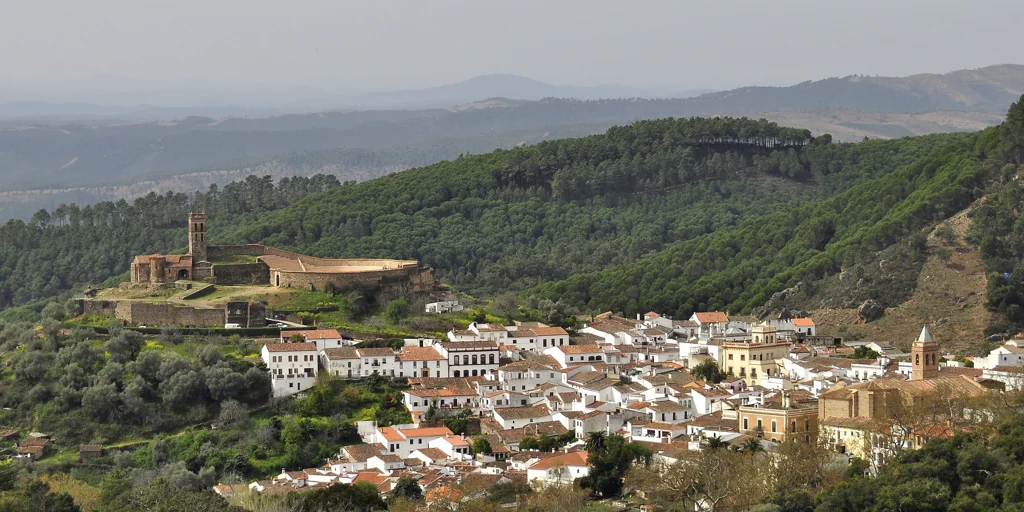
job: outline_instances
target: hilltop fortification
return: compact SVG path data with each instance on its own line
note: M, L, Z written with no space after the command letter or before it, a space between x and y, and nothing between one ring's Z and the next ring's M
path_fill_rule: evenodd
M328 259L303 255L258 244L218 246L208 245L207 220L205 213L193 213L189 215L189 253L185 255L138 255L131 261L131 283L168 283L180 280L201 281L222 285L267 284L276 287L294 287L317 291L331 292L356 287L377 292L386 297L430 292L435 284L432 268L420 266L417 260L369 259Z

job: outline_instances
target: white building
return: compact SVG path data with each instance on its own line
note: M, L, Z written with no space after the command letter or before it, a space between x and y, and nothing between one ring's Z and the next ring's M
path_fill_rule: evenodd
M432 405L440 409L460 409L473 406L479 398L477 394L466 391L461 392L449 389L412 389L403 391L403 399L405 407L411 412L426 412Z
M353 379L361 377L360 368L360 358L355 348L351 347L327 348L320 352L321 367L330 374L340 378Z
M448 377L448 358L440 352L436 344L424 347L412 346L404 346L396 356L397 366L396 370L398 378L413 377L432 377L437 378Z
M496 341L476 340L478 341L454 342L442 342L435 345L441 355L447 359L451 377L485 376L495 371L499 364L499 350Z
M310 388L315 382L319 366L317 358L317 348L315 343L287 343L265 344L262 349L262 358L271 374L273 392L273 396L286 396Z
M464 306L460 304L458 300L451 300L449 301L442 301L430 303L427 303L425 307L425 313L430 314L434 314L458 312L464 310Z
M381 427L376 430L375 442L384 446L388 453L395 454L404 459L409 457L415 450L430 447L430 442L443 437L455 435L446 427L420 428L407 428Z
M463 459L470 458L471 454L471 445L463 436L453 435L438 438L430 441L428 447L438 449L445 453L448 457L455 459Z
M374 374L393 377L396 376L395 368L396 356L394 350L387 348L357 348L357 353L361 360L360 365L363 378Z
M588 363L604 362L604 353L599 345L569 345L550 348L544 351L544 354L552 357L563 368L573 365Z
M536 423L551 421L552 419L551 413L546 405L537 405L539 406L506 408L496 409L493 411L494 419L501 425L503 429L513 429Z
M303 341L315 343L318 350L323 350L327 348L334 348L352 344L354 340L344 340L343 336L338 330L332 329L321 329L317 330L289 331L281 331L281 343L287 342L293 337L297 336L301 337Z
M992 369L998 366L1011 367L1024 367L1024 340L1013 339L1007 342L991 351L986 357L978 357L974 359L975 368L986 369Z
M527 470L527 481L545 485L570 483L589 474L590 467L587 461L588 451L576 451L553 457L543 459L529 466Z

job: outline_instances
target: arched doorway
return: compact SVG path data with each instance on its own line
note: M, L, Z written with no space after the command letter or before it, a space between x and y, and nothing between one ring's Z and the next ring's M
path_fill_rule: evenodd
M188 271L187 269L180 269L177 273L177 279L180 280L187 280L189 276Z
M275 286L280 286L280 274L278 273L279 274L275 274Z

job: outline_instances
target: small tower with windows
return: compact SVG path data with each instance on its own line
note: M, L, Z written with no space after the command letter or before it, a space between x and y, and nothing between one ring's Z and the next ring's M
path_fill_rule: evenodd
M205 213L202 212L198 213L189 213L188 219L189 225L189 254L193 256L193 263L204 261L208 261L207 256L207 233L206 229L207 217Z
M915 381L920 380L933 379L938 377L938 368L939 348L938 343L934 341L928 327L924 326L917 340L913 343L911 351L912 365L912 369L911 380Z
M766 322L756 322L751 328L751 342L755 344L772 344L776 343L777 337L777 329Z

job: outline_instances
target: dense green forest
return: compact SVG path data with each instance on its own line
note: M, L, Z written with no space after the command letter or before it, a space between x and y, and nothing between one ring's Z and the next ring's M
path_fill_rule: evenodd
M238 231L244 239L307 250L317 255L387 255L417 258L440 269L445 280L465 290L485 294L549 283L534 291L540 295L593 310L613 308L631 313L650 306L673 312L697 307L708 300L650 300L629 291L644 288L647 295L690 289L664 279L643 282L640 274L612 285L606 294L595 297L588 290L590 277L573 277L637 262L670 246L712 234L729 237L732 250L759 250L764 240L735 235L734 226L759 226L761 232L815 215L810 206L845 193L843 197L822 208L833 212L822 219L810 246L820 252L833 236L827 218L838 218L840 204L871 211L878 220L898 200L889 189L905 196L916 192L918 174L933 173L953 151L970 151L976 136L957 134L836 145L825 138L813 139L803 130L786 130L764 121L725 119L644 121L594 137L542 143L532 147L464 158L338 190L297 203ZM734 303L747 278L715 291L717 304ZM702 262L710 269L726 270L725 252ZM760 296L777 285L765 282L744 301ZM788 243L784 233L772 231L768 244ZM884 237L874 245L881 248L902 234ZM900 172L887 182L870 182ZM914 209L903 216L924 214ZM951 167L942 176L959 172Z

